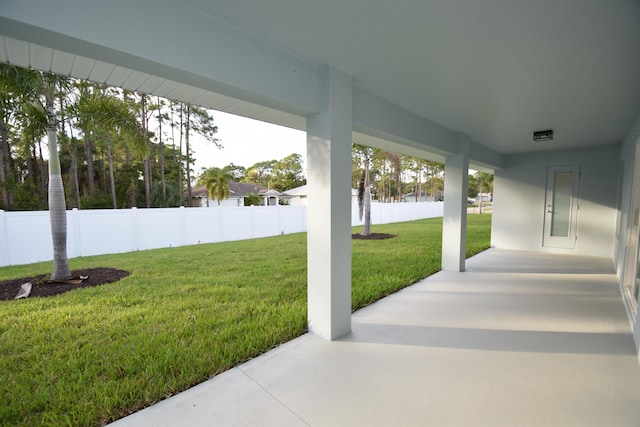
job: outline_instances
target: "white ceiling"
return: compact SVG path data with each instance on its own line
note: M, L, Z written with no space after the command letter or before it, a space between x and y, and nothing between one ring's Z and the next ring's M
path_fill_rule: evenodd
M356 84L420 115L456 131L467 133L473 139L502 153L509 153L620 142L628 132L640 108L640 2L636 0L454 0L181 0L186 4L229 23L269 43L314 63L331 65L353 75ZM535 146L532 140L533 130L554 129L554 142Z
M425 118L458 132L464 132L474 140L501 153L515 153L617 143L628 133L640 109L640 0L396 0L164 0L169 4L179 5L216 18L283 51L316 65L330 65L354 76L355 84ZM304 128L304 118L126 68L7 37L0 36L0 61L107 83L300 129ZM554 129L554 142L533 143L532 131ZM162 3L158 3L158 9L149 15L162 13Z

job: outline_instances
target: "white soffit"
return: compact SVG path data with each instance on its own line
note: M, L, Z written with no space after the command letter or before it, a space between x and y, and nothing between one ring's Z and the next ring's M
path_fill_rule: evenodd
M37 45L8 37L0 36L0 62L7 63L21 67L30 68L94 82L100 84L106 84L138 92L192 104L211 109L238 115L279 125L302 130L306 124L305 119L294 115L243 101L199 88L169 80L127 68Z

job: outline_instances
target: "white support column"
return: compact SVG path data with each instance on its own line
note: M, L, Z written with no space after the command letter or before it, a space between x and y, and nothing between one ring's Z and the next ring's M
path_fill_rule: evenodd
M458 153L445 156L444 202L442 249L442 269L446 271L465 271L466 239L467 201L469 154L469 137L461 134L458 138Z
M323 71L322 91L324 99L321 113L307 117L308 206L307 210L308 272L308 330L326 339L335 339L351 331L351 172L352 114L352 77L338 70L331 68Z

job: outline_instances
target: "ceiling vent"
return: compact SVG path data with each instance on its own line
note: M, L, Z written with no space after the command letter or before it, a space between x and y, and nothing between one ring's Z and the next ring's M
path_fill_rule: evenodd
M553 131L551 130L545 130L543 131L537 131L533 133L533 140L536 142L548 141L553 140Z

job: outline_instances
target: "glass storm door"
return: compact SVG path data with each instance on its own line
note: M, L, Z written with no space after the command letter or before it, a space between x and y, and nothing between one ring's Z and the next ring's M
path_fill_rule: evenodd
M543 246L547 247L575 249L577 222L578 200L578 194L580 174L578 165L548 167L545 207L545 214Z

